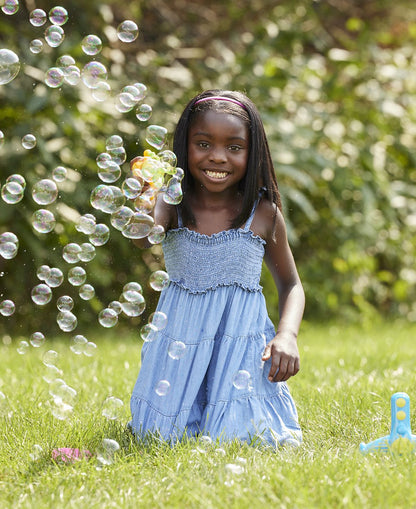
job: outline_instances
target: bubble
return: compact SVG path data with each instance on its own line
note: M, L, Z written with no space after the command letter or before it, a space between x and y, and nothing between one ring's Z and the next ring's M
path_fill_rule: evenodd
M119 95L119 99L122 104L131 108L137 104L142 98L142 91L137 88L133 85L128 85L123 88Z
M106 165L98 170L98 175L101 180L106 183L111 183L115 182L120 178L121 174L121 169L119 165L111 160L106 163Z
M33 26L38 27L42 26L46 23L47 19L47 15L45 11L41 9L34 9L34 10L30 12L29 19L30 22Z
M29 344L27 341L23 340L21 340L18 345L17 350L17 352L21 355L22 355L26 354L29 348Z
M30 339L30 343L33 347L37 348L41 346L45 343L45 337L43 333L39 332L35 332L31 334Z
M141 327L140 331L140 335L141 339L145 342L150 342L154 341L157 337L158 333L158 331L156 327L150 323L148 323Z
M77 319L75 315L71 312L69 311L63 311L58 313L57 318L56 320L60 329L65 332L69 332L75 329L77 325Z
M84 243L79 247L81 247L81 251L79 254L79 260L83 262L88 262L95 258L96 254L96 250L94 246L92 244L88 243Z
M177 360L178 360L183 357L186 351L186 346L183 342L179 341L173 341L169 346L168 350L168 354L172 359Z
M45 39L48 45L51 47L55 48L59 46L63 41L65 37L65 35L64 31L61 27L56 25L52 25L47 28L46 29L44 33Z
M17 75L20 69L20 62L18 57L13 51L6 49L0 49L0 85L4 85L12 81Z
M71 285L76 286L80 286L85 282L86 278L86 271L81 267L77 266L72 268L71 268L68 273L68 280Z
M96 352L97 346L95 343L91 342L87 342L84 348L83 354L88 357L92 357L95 353Z
M51 270L49 266L47 265L41 265L37 270L37 277L42 281L46 280L47 278L50 274Z
M100 82L107 80L108 74L106 67L102 63L95 61L91 61L84 66L81 73L82 81L88 88L93 89L97 87Z
M1 189L1 195L4 202L8 204L14 204L19 203L23 199L24 195L24 189L19 183L15 182L6 182Z
M150 232L154 225L154 219L150 216L144 213L136 212L131 217L129 221L122 230L122 234L127 238L134 239L138 239L146 237Z
M139 100L143 100L146 96L147 91L147 87L143 83L137 82L138 83L134 83L134 86L139 93Z
M122 312L122 307L120 302L115 300L115 301L110 302L110 303L108 306L109 309L111 309L116 312L117 316L118 315Z
M34 287L31 292L31 297L33 302L38 305L41 306L45 305L50 302L50 301L52 297L52 292L50 288L47 284L42 283Z
M62 375L62 371L55 366L53 365L45 365L44 374L42 377L48 384L52 382L58 377Z
M53 213L48 210L43 209L39 209L33 213L32 218L32 225L34 229L40 233L48 233L52 231L56 225L56 221Z
M124 20L117 28L117 36L119 40L126 43L130 43L137 39L139 31L137 24L133 21L129 20Z
M115 134L108 137L105 142L106 150L111 150L117 148L123 147L124 142L123 141L122 137L119 135Z
M4 140L5 138L3 131L0 130L0 147L4 144Z
M163 241L166 236L165 230L163 226L161 225L155 225L151 230L148 235L148 239L149 243L154 244L159 244Z
M160 380L157 384L155 388L155 391L157 395L163 397L167 395L170 390L170 385L169 381L165 380Z
M34 444L32 448L32 452L29 455L29 456L32 461L38 461L41 457L43 453L43 449L40 445L36 444Z
M105 308L100 312L98 316L98 320L101 325L106 328L110 328L115 326L117 324L118 320L118 316L116 312L112 309L108 308Z
M123 164L126 160L127 156L126 151L123 147L113 147L115 148L108 149L108 152L111 157L111 160L115 163L119 165Z
M155 326L158 331L162 330L166 327L167 323L167 315L163 312L159 311L155 311L157 312L152 313L149 318L149 323L150 323Z
M82 335L75 335L71 340L70 350L77 355L79 355L83 353L85 349L85 346L88 342L87 338Z
M240 475L244 473L245 470L243 466L242 465L232 464L226 464L225 467L226 470L232 474L236 475Z
M232 381L233 385L236 389L242 390L249 389L251 381L251 376L249 372L245 370L239 370L234 376Z
M48 12L50 22L54 25L58 25L60 26L65 24L68 20L68 14L67 10L63 7L59 6L55 6Z
M166 143L167 129L164 127L156 125L151 125L146 128L146 138L147 143L158 150L161 150Z
M54 401L54 405L53 405L51 410L54 417L60 420L65 420L70 417L73 411L73 406L60 401Z
M99 81L96 86L96 87L92 89L92 97L98 102L103 102L109 99L111 91L111 86L105 81Z
M63 166L58 166L52 170L52 177L55 182L62 182L66 179L67 173L67 169Z
M92 55L96 55L101 52L102 48L102 41L97 35L91 34L84 37L81 43L82 49L84 53L91 56Z
M73 299L69 296L65 295L60 297L57 300L57 307L59 311L70 311L73 309L74 303Z
M64 277L63 272L58 268L51 268L49 273L45 280L45 283L50 287L58 287L63 283Z
M0 314L4 316L12 316L15 311L15 305L13 301L8 299L6 299L0 302Z
M76 227L77 231L81 232L85 234L90 234L94 232L96 224L96 220L94 216L91 214L86 214L82 216L81 216Z
M183 194L180 182L176 177L172 177L168 182L166 189L163 195L163 199L167 204L175 205L179 204L182 200Z
M62 256L63 258L66 262L71 264L76 263L80 260L79 256L82 250L82 248L76 243L70 243L66 245L65 245L63 249Z
M53 350L47 350L49 351L45 352L42 358L42 361L44 365L49 367L50 366L56 367L56 363L58 362L58 357L59 357L57 352Z
M32 134L26 134L22 139L22 147L28 150L33 149L36 145L37 141L35 136Z
M119 301L123 310L124 314L130 317L140 316L144 311L146 306L144 297L138 292L131 291L128 294L125 292L121 295Z
M16 183L18 184L22 187L23 191L26 187L26 183L25 179L22 175L18 174L13 174L6 178L6 183Z
M47 179L42 179L35 184L32 189L32 197L35 202L41 205L46 205L50 204L54 202L58 196L58 189L56 184L53 180Z
M121 208L125 203L126 199L119 188L115 186L111 186L100 184L93 189L90 196L90 202L93 207L106 213L111 213L115 212Z
M101 445L97 451L96 454L98 462L103 465L110 465L114 463L115 454L120 448L120 447L117 441L110 439L104 439Z
M96 161L99 168L105 168L107 163L112 160L110 154L106 153L108 152L104 152L102 153L101 153L97 156Z
M58 88L63 84L64 80L64 75L61 69L57 67L51 67L53 68L48 69L45 74L45 84L51 88Z
M29 48L32 54L38 54L42 52L43 48L43 41L40 39L33 39L30 43Z
M165 271L159 270L152 273L149 279L149 284L153 290L157 291L161 291L167 286L169 281L169 277L167 273Z
M139 282L134 281L133 282L129 282L124 285L123 288L123 293L126 293L130 291L134 291L140 293L144 292L143 291L142 287Z
M79 291L79 295L82 299L86 301L92 299L95 295L95 290L93 286L89 284L85 284L80 287Z
M81 78L81 72L79 68L75 65L69 65L64 72L64 81L71 86L74 86L78 84Z
M17 236L11 232L5 232L0 235L0 255L5 259L11 259L15 257L18 251L19 243Z
M103 223L101 223L96 225L94 232L89 236L89 241L95 246L99 246L103 245L109 240L110 236L110 231L108 227Z
M145 103L138 105L135 111L135 112L137 119L143 122L149 120L152 114L152 107L149 105Z
M17 0L3 0L1 9L5 15L14 15L19 9L19 1Z
M121 417L122 411L124 404L122 400L112 396L110 396L103 402L102 411L102 416L103 416L110 420L115 420Z
M133 177L128 177L130 178L126 178L122 184L121 189L124 195L127 199L134 199L138 197L141 191L142 187L142 186L138 179L137 179Z
M110 221L113 227L120 231L124 230L123 229L127 224L134 213L131 209L125 206L122 206L118 211L114 212L111 216Z

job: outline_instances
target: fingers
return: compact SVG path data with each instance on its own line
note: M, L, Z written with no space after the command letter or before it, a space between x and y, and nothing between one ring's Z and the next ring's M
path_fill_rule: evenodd
M288 358L282 355L277 354L272 357L272 364L268 376L268 380L271 382L281 382L286 381L292 376L296 375L300 368L299 358Z
M268 344L265 348L265 349L262 356L262 360L264 361L268 360L271 356L271 348Z

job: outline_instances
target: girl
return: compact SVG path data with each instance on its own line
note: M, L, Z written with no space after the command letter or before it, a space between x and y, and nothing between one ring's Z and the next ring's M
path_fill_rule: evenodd
M172 443L184 436L208 435L215 441L238 439L251 442L260 440L275 445L302 440L295 406L285 382L299 371L299 355L296 340L304 308L304 293L288 243L275 174L262 122L254 104L241 92L210 90L197 96L189 102L180 118L175 132L173 149L184 172L182 203L177 206L167 204L159 197L154 210L155 223L163 225L167 233L162 245L170 284L162 291L157 310L167 314L167 325L154 341L145 343L142 350L142 365L131 399L132 431L140 436L153 431ZM278 290L280 319L276 332L267 312L260 281L263 255Z

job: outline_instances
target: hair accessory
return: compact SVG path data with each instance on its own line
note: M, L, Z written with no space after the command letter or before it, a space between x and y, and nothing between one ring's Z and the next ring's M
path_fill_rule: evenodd
M194 105L211 100L218 100L231 102L241 107L245 110L247 110L246 106L241 102L237 100L228 97L220 96L208 96L200 99L195 102Z

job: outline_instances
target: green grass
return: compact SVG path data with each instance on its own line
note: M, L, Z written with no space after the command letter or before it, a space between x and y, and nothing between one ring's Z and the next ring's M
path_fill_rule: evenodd
M189 441L172 448L156 440L145 447L135 442L124 426L129 418L129 397L138 372L140 344L134 338L125 338L114 332L114 337L87 336L99 346L93 357L78 356L69 351L69 336L48 342L40 348L30 347L24 356L17 352L18 338L8 345L0 346L0 389L6 397L0 404L0 507L81 508L134 507L277 508L346 507L403 508L416 507L416 477L415 456L396 456L385 454L361 456L358 445L388 434L390 425L390 397L395 392L406 391L411 397L412 428L416 429L415 393L416 373L414 366L416 325L383 322L372 327L319 326L304 324L300 338L302 365L300 373L290 381L290 388L297 404L305 440L299 450L287 449L270 452L234 442L220 448L207 446L202 442ZM70 419L60 420L52 416L42 356L50 348L59 353L58 366L63 372L61 376L77 393L74 411ZM96 457L71 464L56 463L51 458L52 448L66 446L84 448L97 452L104 438L114 439L121 445L112 464L101 466ZM102 417L102 403L110 394L124 401L121 417L115 421ZM32 459L35 444L42 447L40 458ZM241 473L232 473L229 464L239 466Z

